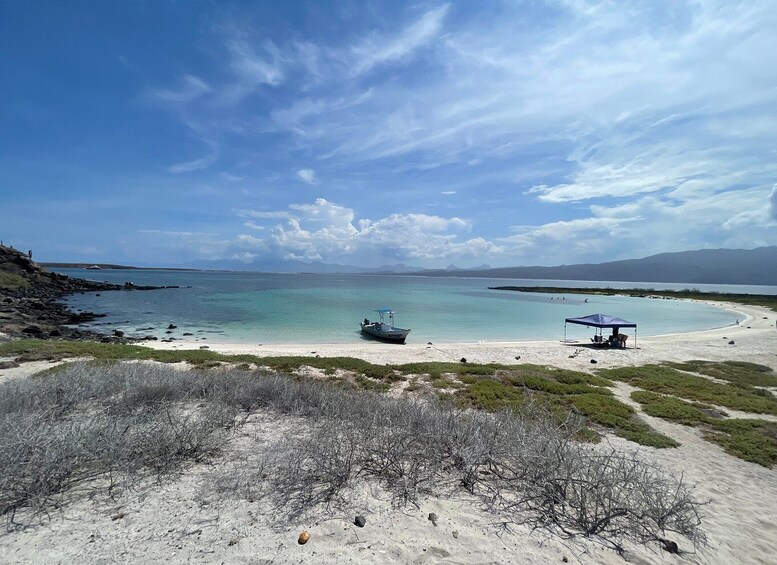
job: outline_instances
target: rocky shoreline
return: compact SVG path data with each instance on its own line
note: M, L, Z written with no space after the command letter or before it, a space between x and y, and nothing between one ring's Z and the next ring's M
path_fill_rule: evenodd
M12 337L55 338L63 339L113 341L130 342L138 339L124 337L123 332L117 331L107 334L79 329L75 326L97 319L106 315L92 312L73 312L60 302L63 297L84 292L154 290L165 288L179 288L175 286L141 286L128 282L122 285L80 279L49 271L36 264L28 255L6 246L0 246L0 332Z

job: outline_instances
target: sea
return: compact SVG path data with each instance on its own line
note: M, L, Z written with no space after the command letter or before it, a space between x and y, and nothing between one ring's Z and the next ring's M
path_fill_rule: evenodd
M702 285L597 281L574 281L337 274L278 274L239 272L156 270L88 270L63 268L54 270L71 276L113 283L162 286L175 285L181 288L146 291L112 291L78 294L63 299L71 309L106 314L83 327L107 332L119 329L128 335L203 339L213 342L277 344L361 343L359 321L378 319L374 309L389 308L396 312L395 326L412 329L407 343L479 342L572 339L588 339L594 329L565 323L565 318L604 313L638 323L638 336L669 334L731 326L743 319L738 312L682 300L560 293L554 294L490 290L494 286L596 287L600 288L683 289L736 293L777 294L777 286ZM171 324L177 327L168 333Z

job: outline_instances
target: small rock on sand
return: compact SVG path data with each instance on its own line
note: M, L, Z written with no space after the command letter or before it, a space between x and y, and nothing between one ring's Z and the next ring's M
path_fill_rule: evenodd
M428 520L432 522L434 526L437 526L438 522L438 517L435 512L434 514L433 512L428 514Z
M363 516L359 515L354 519L354 524L359 527L362 528L364 527L366 523L366 518Z

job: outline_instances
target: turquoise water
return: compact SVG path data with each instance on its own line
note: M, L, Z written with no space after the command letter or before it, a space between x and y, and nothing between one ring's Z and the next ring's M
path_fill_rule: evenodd
M714 328L734 324L737 314L708 306L675 300L568 294L552 295L489 290L490 285L558 286L560 281L524 281L501 279L467 279L390 276L243 273L148 270L113 270L91 271L60 269L66 274L110 282L161 285L179 285L187 288L146 291L92 293L72 296L64 300L73 308L108 314L89 326L106 330L119 329L134 335L155 335L163 338L170 322L178 326L171 336L181 338L184 332L213 341L271 343L358 343L361 338L358 323L366 317L374 319L374 308L391 307L397 312L396 326L412 329L409 343L499 341L563 339L565 318L600 313L611 314L638 323L639 335L653 335ZM667 287L673 285L566 281L569 286ZM570 339L588 339L594 329L568 324L566 333ZM731 286L729 292L741 291Z

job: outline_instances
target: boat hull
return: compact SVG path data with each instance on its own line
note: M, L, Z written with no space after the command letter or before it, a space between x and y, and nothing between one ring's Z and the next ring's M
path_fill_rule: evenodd
M362 332L374 338L387 342L404 344L407 336L411 330L398 328L377 328L372 324L360 324Z

